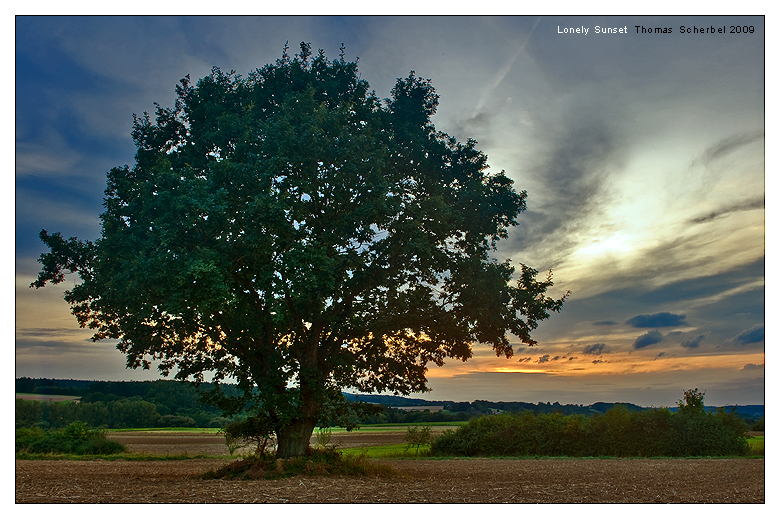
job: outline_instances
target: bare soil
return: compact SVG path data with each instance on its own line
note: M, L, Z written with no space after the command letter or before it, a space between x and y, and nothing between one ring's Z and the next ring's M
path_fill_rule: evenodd
M763 503L765 498L764 459L581 459L559 458L527 459L461 459L439 460L417 459L376 460L395 469L395 476L378 478L336 477L299 477L277 480L248 481L204 480L197 477L206 471L226 465L230 460L214 458L177 461L124 461L16 460L16 503L439 503ZM198 433L122 433L113 436L127 444L132 452L205 454L214 455L228 451L221 436ZM403 432L333 433L332 443L343 445L402 443Z

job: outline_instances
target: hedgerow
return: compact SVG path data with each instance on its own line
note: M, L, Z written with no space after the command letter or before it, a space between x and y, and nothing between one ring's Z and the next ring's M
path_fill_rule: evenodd
M16 453L54 453L58 454L97 455L115 454L127 451L126 447L120 443L107 438L105 431L98 429L90 429L85 422L74 422L63 428L59 429L44 430L38 427L16 429Z
M636 412L616 407L603 414L587 417L580 415L563 415L554 413L536 414L529 412L478 417L436 438L431 447L430 454L436 456L601 456L634 457L671 456L673 457L745 455L748 450L747 440L744 434L748 426L735 411L718 410L708 413L701 404L704 395L695 390L685 393L692 402L682 401L676 413L665 407Z

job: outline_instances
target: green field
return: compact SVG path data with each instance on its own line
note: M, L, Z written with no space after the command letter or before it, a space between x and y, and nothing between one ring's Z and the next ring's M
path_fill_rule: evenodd
M187 427L169 427L167 428L111 428L105 429L108 433L115 432L144 432L165 433L169 433L173 434L178 433L191 433L214 434L218 434L222 432L222 428L209 428Z
M48 401L55 401L53 402L64 401L79 400L81 397L69 395L42 394L32 393L15 393L15 398L25 400Z
M415 448L407 448L407 444L403 443L393 444L377 446L336 449L344 454L351 455L363 455L369 458L393 458L402 457L406 458L410 457L423 456L427 454L429 448L421 448L418 455Z
M455 421L451 422L429 422L407 423L397 423L369 424L361 425L351 432L367 431L376 432L391 432L400 430L404 430L409 427L421 427L425 426L438 427L449 427L454 428L460 425L467 423L466 421ZM333 432L347 432L346 428L338 427L334 427L329 429ZM318 427L315 431L319 430Z
M758 456L764 456L764 436L755 436L748 438L748 445L751 451L751 455Z

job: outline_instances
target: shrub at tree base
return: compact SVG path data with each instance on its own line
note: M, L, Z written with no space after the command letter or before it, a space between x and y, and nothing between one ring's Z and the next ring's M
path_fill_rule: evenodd
M16 430L16 454L29 453L51 453L62 454L95 455L117 454L126 451L126 447L118 442L107 439L105 430L90 429L85 422L74 422L61 429L45 431L37 427L31 428L21 428Z
M719 410L713 413L704 412L703 408L692 412L681 410L675 413L666 408L631 413L623 408L614 408L606 413L589 418L580 415L538 414L506 414L476 418L454 431L448 431L434 441L431 447L431 455L484 456L603 456L636 457L669 456L675 457L744 455L748 453L748 444L744 433L748 427L736 413Z
M342 454L334 449L313 449L308 456L283 459L267 455L252 457L237 461L219 469L208 471L202 475L202 479L239 479L243 480L252 479L277 479L302 475L307 476L390 476L394 474L394 470L388 466L369 461L364 455L354 456Z

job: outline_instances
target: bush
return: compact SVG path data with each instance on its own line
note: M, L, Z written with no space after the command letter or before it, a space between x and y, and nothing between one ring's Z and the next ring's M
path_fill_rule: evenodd
M114 454L126 451L126 447L118 442L108 439L104 430L90 429L85 422L74 422L63 428L46 431L38 427L28 428L21 428L16 430L16 453L49 453L58 454L97 455Z
M255 447L255 457L260 457L265 455L267 451L275 447L275 434L269 424L261 418L256 416L250 416L243 420L240 420L227 424L222 428L230 454L233 455L237 449L253 446Z
M721 408L713 413L702 412L688 413L679 412L673 417L672 425L677 433L672 455L679 456L719 456L736 454L743 455L748 451L747 437L743 434L747 431L747 426L744 421L734 409L728 412Z
M275 479L291 477L300 475L312 476L390 476L395 473L389 466L370 461L364 456L354 456L341 453L333 449L312 449L308 456L285 459L276 459L269 455L263 455L239 460L219 469L208 471L200 477L204 479Z

